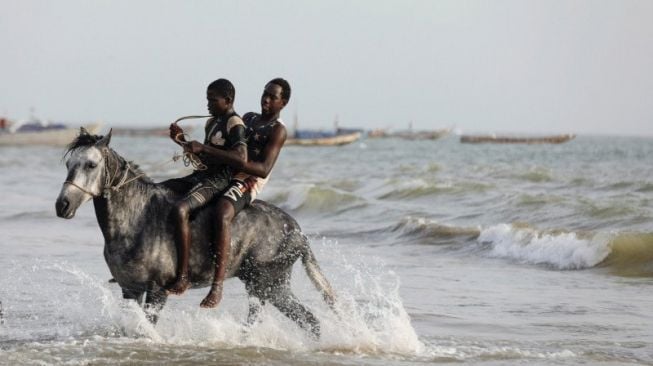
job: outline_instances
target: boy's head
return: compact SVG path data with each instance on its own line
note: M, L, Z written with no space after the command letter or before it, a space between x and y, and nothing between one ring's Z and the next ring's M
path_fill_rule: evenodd
M279 78L275 78L266 84L261 99L261 111L263 116L273 116L279 114L280 112L287 104L291 94L291 89L289 84L285 79Z
M232 83L226 79L219 79L212 82L207 88L207 107L210 113L215 116L224 114L230 110L233 106L235 95L235 89Z
M214 81L207 86L207 91L213 91L218 95L230 100L231 103L233 103L235 96L235 89L233 85L229 80L220 78Z
M286 80L282 78L276 78L272 80L267 83L277 85L282 89L281 93L282 99L286 101L286 104L289 100L291 95L291 88L287 80Z

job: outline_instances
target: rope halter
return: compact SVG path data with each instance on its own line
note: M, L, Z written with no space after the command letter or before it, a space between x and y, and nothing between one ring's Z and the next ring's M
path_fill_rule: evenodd
M105 160L105 181L102 190L105 197L112 191L116 192L125 185L145 175L145 173L139 174L130 179L127 179L131 170L131 165L127 162L122 166L123 173L117 184L113 185L113 182L118 175L120 167L117 166L112 178L109 171L109 166L107 156L109 149L105 148L102 151L102 159ZM95 194L73 182L67 179L63 184L66 185L70 185L95 198L100 196L100 194Z

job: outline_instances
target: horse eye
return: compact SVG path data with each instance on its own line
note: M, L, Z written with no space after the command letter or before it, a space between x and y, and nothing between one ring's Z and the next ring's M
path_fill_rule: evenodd
M87 162L86 167L89 169L93 169L97 167L97 164L94 162Z

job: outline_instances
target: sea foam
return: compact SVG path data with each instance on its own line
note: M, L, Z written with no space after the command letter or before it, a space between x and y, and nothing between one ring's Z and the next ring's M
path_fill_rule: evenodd
M481 244L489 248L488 255L492 257L509 258L525 263L547 265L553 268L565 270L591 268L602 262L611 252L610 240L611 234L597 234L587 238L582 238L574 232L564 233L544 233L531 228L523 228L505 224L499 224L482 230L477 240Z

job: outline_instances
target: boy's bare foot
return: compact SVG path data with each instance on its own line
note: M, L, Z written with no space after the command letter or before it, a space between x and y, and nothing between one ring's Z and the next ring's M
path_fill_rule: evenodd
M183 274L185 275L178 276L178 277L175 283L170 286L166 289L167 294L180 295L182 295L187 289L191 287L191 283L190 282L187 274Z
M202 301L200 305L200 307L205 308L215 308L220 302L222 298L222 286L218 286L216 287L212 287L209 293Z

